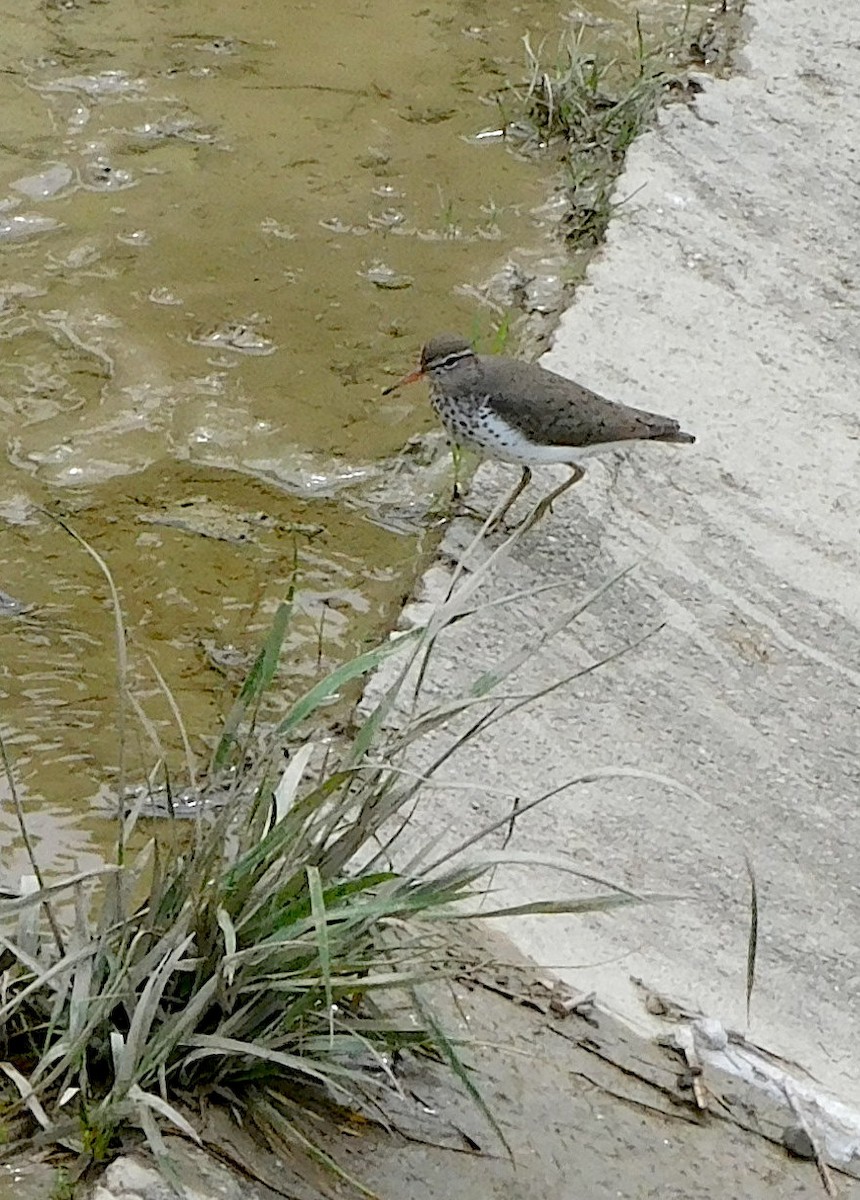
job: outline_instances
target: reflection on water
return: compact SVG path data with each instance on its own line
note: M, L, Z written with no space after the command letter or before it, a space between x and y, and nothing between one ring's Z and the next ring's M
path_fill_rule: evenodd
M433 425L420 394L380 397L381 386L408 366L426 335L442 327L487 334L494 318L468 291L514 254L542 253L546 167L521 160L496 141L467 138L498 118L482 98L522 70L522 36L559 33L558 6L548 0L501 6L493 0L406 5L400 0L149 4L80 0L75 6L0 0L4 36L0 93L5 140L0 147L0 432L0 720L28 807L41 813L45 859L58 865L90 844L80 802L103 790L116 768L115 652L107 584L94 563L47 514L60 514L107 560L119 586L131 634L131 683L152 728L135 725L127 755L138 772L158 758L152 733L171 751L178 741L155 668L164 675L201 754L279 600L297 583L297 610L285 656L285 684L295 688L380 633L411 578L422 519L444 477L415 471L401 452L412 435ZM375 501L396 468L396 503L388 519ZM0 843L9 844L14 830L3 823Z

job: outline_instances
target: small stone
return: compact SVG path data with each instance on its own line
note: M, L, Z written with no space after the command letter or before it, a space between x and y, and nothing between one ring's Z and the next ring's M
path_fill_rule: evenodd
M16 190L32 199L43 199L51 197L60 192L72 182L73 174L70 168L62 164L54 164L38 174L24 177L12 182L10 186Z
M728 1035L721 1023L717 1019L704 1017L696 1020L693 1024L694 1037L698 1046L701 1050L716 1051L724 1051L728 1044Z
M782 1143L789 1152L799 1158L810 1160L816 1158L816 1152L811 1138L807 1131L798 1125L789 1125L784 1128L782 1135Z
M157 1170L129 1156L122 1156L111 1163L101 1181L100 1187L114 1200L172 1200L175 1194L172 1188L162 1179Z

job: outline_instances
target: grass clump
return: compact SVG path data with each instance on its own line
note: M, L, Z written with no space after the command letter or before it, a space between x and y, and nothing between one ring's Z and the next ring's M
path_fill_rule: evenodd
M637 14L635 51L627 57L610 57L585 47L582 31L561 41L553 61L548 58L543 45L536 52L526 36L527 82L510 90L514 98L504 102L506 130L530 147L552 147L561 153L565 167L565 189L568 201L564 233L574 249L587 251L602 240L613 209L612 192L629 145L650 124L661 101L669 95L683 95L687 89L679 64L689 60L686 31L689 14L688 4L681 29L664 44L652 49L647 48Z
M64 880L42 880L30 846L33 875L24 879L19 894L0 897L3 986L0 992L0 1067L6 1078L4 1118L10 1131L7 1155L32 1145L59 1145L77 1156L70 1178L113 1156L130 1126L142 1131L155 1155L169 1166L162 1134L166 1126L198 1141L196 1117L203 1102L220 1104L244 1123L257 1126L271 1147L297 1148L338 1171L322 1146L307 1139L301 1116L309 1100L355 1111L384 1111L385 1096L398 1093L395 1056L407 1050L445 1060L479 1105L483 1103L456 1046L434 1016L426 985L458 970L454 923L469 915L496 916L511 912L578 912L640 902L643 897L609 884L596 893L509 909L476 905L486 891L484 878L507 861L504 853L470 857L471 848L509 818L472 833L453 853L414 855L407 867L393 867L390 853L428 777L464 743L527 701L497 697L499 687L553 631L577 617L600 593L587 597L528 645L477 678L465 694L423 709L412 708L388 731L387 716L420 681L434 643L448 625L475 612L474 594L489 568L481 568L455 588L425 625L343 665L292 704L264 737L255 728L261 698L275 676L291 609L284 603L227 723L192 821L167 820L144 842L139 818L146 796L118 804L116 861ZM333 760L312 735L323 709L347 686L391 656L398 656L394 679ZM418 776L401 768L410 746L453 721L461 721L446 748ZM15 791L14 770L2 748L8 779L24 836L27 819ZM543 795L519 806L519 815L545 799ZM117 638L126 642L117 600ZM534 860L545 869L559 867L558 859ZM125 696L118 707L134 709L134 697ZM565 785L594 781L594 771Z

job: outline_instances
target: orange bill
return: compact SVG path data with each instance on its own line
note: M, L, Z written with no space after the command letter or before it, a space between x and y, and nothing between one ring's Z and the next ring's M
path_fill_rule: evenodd
M383 390L381 394L386 395L405 385L410 384L419 380L423 377L424 371L420 368L418 368Z

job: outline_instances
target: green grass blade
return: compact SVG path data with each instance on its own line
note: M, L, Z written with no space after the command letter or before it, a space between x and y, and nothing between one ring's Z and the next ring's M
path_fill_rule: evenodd
M373 650L365 652L338 668L308 691L292 707L276 728L274 736L279 737L294 730L305 719L336 696L345 685L375 670L387 657L403 649L417 638L423 631L417 628L401 634Z
M498 666L486 672L475 681L470 690L473 695L480 696L485 695L493 690L536 653L563 629L584 612L633 569L634 563L616 572L574 606L565 611L535 637L529 639Z
M430 1005L425 1002L418 989L413 989L411 993L416 1010L432 1033L435 1043L456 1076L460 1081L467 1093L486 1118L513 1162L513 1151L497 1120L471 1078L465 1065L456 1051L455 1047L438 1021Z
M645 894L640 897L615 893L603 895L553 901L537 901L491 909L480 909L472 911L434 911L426 914L425 919L442 921L465 920L532 915L571 914L606 911L637 904L679 900L679 896L660 894Z
M248 1059L279 1066L296 1075L312 1079L339 1093L343 1099L351 1100L351 1093L345 1088L346 1081L361 1082L362 1076L360 1072L333 1063L317 1064L297 1054L285 1053L253 1042L214 1035L197 1034L187 1039L185 1045L191 1047L182 1060L184 1066L208 1057Z
M135 1005L127 1036L116 1068L114 1088L121 1097L136 1079L136 1068L143 1058L150 1031L160 1015L161 998L175 970L194 939L192 934L188 934L175 946L171 947L161 960L158 966L147 979L140 994L136 999Z
M259 1097L255 1102L255 1120L265 1128L270 1129L286 1144L286 1155L290 1158L292 1149L296 1144L314 1160L357 1192L371 1200L384 1200L377 1193L372 1191L356 1177L349 1173L320 1146L302 1132L295 1122L288 1121L277 1105L288 1103L287 1099L270 1088L267 1092L276 1099L276 1104Z
M280 603L273 619L271 628L225 721L221 736L214 752L210 772L214 776L225 766L238 739L239 730L248 712L254 707L271 684L276 672L282 647L292 612L292 601Z
M195 1029L204 1025L210 1008L216 1002L219 980L217 976L211 976L195 993L181 1013L162 1024L156 1033L151 1036L147 1043L145 1054L141 1060L141 1077L148 1075L156 1064L169 1062L175 1048Z

